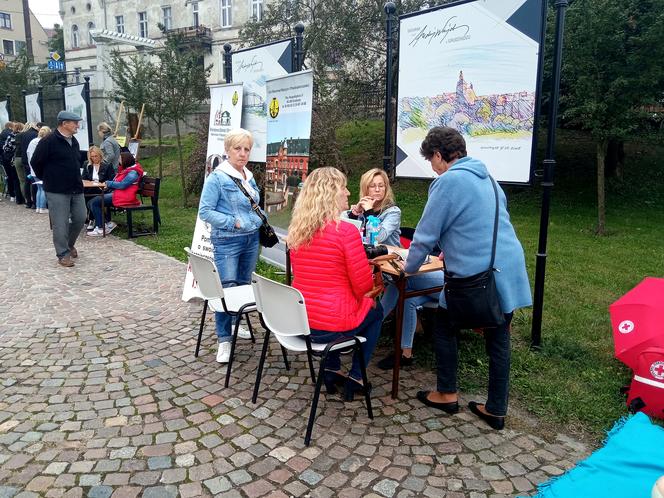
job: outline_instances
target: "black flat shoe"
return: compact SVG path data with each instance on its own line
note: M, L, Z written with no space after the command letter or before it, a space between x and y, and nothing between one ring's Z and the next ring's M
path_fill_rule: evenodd
M377 362L377 367L382 370L392 370L394 367L394 356L395 355L391 354ZM401 356L400 366L402 367L409 366L413 365L414 357L409 357Z
M418 391L417 396L416 394L417 399L427 406L441 410L449 414L456 414L459 410L459 406L458 401L445 403L435 402L428 399L428 394L432 391Z
M347 377L345 384L344 393L344 401L350 402L354 400L355 393L359 393L363 395L367 392L370 392L372 387L370 382L366 387L350 377Z
M326 390L328 394L336 394L338 391L337 386L341 386L345 384L347 377L338 372L330 371L325 370L323 376L323 380Z
M468 405L471 412L483 420L492 428L496 430L503 430L504 426L504 417L500 417L487 414L479 410L478 406L483 406L482 404L472 401Z

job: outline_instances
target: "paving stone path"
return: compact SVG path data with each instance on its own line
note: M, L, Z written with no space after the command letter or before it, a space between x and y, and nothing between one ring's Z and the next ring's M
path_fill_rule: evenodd
M47 218L2 199L0 203L0 498L57 497L127 498L140 496L153 498L211 496L244 497L345 497L366 496L492 497L534 494L535 485L562 473L590 451L588 447L562 434L548 441L534 435L514 414L508 419L507 430L495 433L464 409L456 416L442 415L414 400L417 389L435 384L432 371L405 370L398 402L389 398L390 376L372 367L368 371L374 385L374 420L369 420L362 402L344 403L336 396L322 396L311 447L304 447L303 436L312 390L305 362L295 358L290 372L285 371L276 347L271 352L257 405L250 402L260 345L242 340L229 389L223 389L224 368L215 362L212 316L208 322L200 358L193 356L201 304L180 301L185 264L113 236L103 240L80 238L77 247L80 255L74 268L58 267L51 242Z

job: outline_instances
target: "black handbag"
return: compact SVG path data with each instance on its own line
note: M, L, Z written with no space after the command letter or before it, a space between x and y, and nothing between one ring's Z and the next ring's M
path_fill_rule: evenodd
M259 243L264 247L270 248L278 243L279 239L274 230L269 224L267 219L259 207L245 188L240 180L229 175L229 176L248 199L250 202L252 209L258 215L262 222L262 224L259 229Z
M500 304L494 276L494 267L499 211L498 193L494 178L490 177L495 195L495 211L491 260L487 270L467 277L455 277L446 270L444 290L449 318L453 325L458 328L468 329L479 328L492 328L504 325L505 319Z

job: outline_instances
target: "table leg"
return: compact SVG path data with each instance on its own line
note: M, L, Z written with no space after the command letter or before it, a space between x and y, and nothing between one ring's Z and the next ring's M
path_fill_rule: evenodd
M391 395L393 399L397 399L398 395L400 370L400 362L402 355L401 344L403 320L405 296L406 278L400 278L396 280L395 284L398 290L398 296L395 318L396 322L394 340L394 361L392 387L392 391Z
M104 193L102 189L101 198L101 205L102 221L102 225L103 237L107 236L106 235L105 224L105 212Z

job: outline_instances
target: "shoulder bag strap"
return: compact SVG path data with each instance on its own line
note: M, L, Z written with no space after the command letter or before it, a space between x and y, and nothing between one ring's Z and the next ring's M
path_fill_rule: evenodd
M495 198L495 211L493 232L492 249L490 264L488 268L489 271L493 269L495 260L495 253L496 247L498 226L499 214L499 205L498 194L497 190L496 183L492 176L488 175L493 187ZM467 168L463 168L457 167L456 170L463 170L475 173L474 171Z
M237 185L240 190L248 199L251 205L252 209L258 216L264 224L269 224L267 219L262 212L260 208L256 203L243 185L241 180L225 173Z

